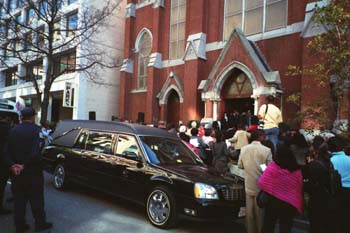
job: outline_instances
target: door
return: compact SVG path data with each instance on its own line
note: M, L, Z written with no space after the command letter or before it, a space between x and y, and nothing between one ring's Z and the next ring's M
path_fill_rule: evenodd
M67 162L65 164L68 173L72 176L81 180L85 181L87 180L86 175L87 175L85 170L84 172L84 167L80 166L86 159L86 151L85 149L86 143L88 136L88 132L84 130L82 130L79 135L77 139L75 144L71 150L71 152L67 158L66 157Z
M86 149L83 155L84 160L82 161L81 165L86 176L88 184L102 189L107 191L111 185L117 190L117 185L115 181L113 176L109 172L110 168L112 165L114 157L114 145L116 136L112 133L106 132L88 131L88 138L86 144Z
M180 118L180 100L179 96L175 90L172 90L168 98L167 109L167 123L172 123L176 125L177 126L179 122Z
M126 198L143 202L143 196L145 189L146 178L145 171L145 167L141 164L145 161L142 160L140 148L136 140L135 136L122 134L118 134L118 139L116 145L116 150L115 155L117 158L116 163L114 163L112 168L114 174L118 175L122 189L122 195Z
M237 98L235 99L226 99L224 100L225 106L225 112L228 113L233 113L234 111L238 111L240 114L245 113L246 113L249 111L252 113L254 113L254 99L250 98Z

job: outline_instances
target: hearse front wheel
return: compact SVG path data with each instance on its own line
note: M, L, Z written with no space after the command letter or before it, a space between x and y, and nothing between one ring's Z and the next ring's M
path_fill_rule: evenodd
M147 213L149 221L155 226L160 228L167 229L175 226L178 220L178 216L175 199L173 194L171 190L164 186L158 186L154 188L149 194L147 200Z

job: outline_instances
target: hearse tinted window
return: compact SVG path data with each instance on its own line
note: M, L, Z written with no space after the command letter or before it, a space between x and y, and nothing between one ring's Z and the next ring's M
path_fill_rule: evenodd
M88 132L82 132L77 139L76 144L75 142L74 148L85 149L85 146L88 134L86 133Z
M139 150L135 137L127 135L119 135L118 137L118 141L117 146L116 155L123 157L133 158L133 157L135 158L139 156Z
M86 150L94 151L95 152L108 154L112 154L112 141L113 137L112 134L99 132L90 131L88 137L87 143L86 146Z

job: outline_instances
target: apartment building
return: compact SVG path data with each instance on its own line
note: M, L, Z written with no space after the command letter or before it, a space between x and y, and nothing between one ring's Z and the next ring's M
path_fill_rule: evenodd
M30 52L45 46L46 41L44 37L49 35L47 23L43 22L43 17L51 6L57 7L53 29L53 45L57 47L53 57L54 61L51 70L57 77L51 85L48 113L48 120L56 122L65 119L85 119L110 120L119 114L119 74L120 68L112 68L101 67L93 71L89 69L83 72L78 69L88 62L86 53L100 51L115 63L123 57L125 6L126 1L120 1L119 6L108 20L108 24L100 27L93 35L86 39L86 34L81 33L81 37L73 39L80 42L67 42L72 38L72 34L78 30L83 20L86 20L88 8L98 9L103 6L99 0L59 0L35 1L32 7L29 2L34 1L18 0L2 0L0 16L3 20L0 28L2 49L0 56L2 61L0 65L0 98L5 98L17 102L33 106L40 112L40 108L38 98L43 98L37 95L37 89L43 90L46 78L44 70L48 69L48 57L43 53L36 53ZM97 62L102 63L103 58L97 57ZM17 34L16 27L21 27L21 32ZM11 22L14 17L19 24ZM17 56L21 50L21 57ZM35 84L32 79L36 80Z

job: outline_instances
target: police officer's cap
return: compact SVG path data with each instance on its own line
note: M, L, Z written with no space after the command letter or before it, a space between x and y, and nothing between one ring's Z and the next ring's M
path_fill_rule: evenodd
M22 111L21 109L21 113L22 117L30 117L36 115L36 113L34 109L35 108L29 107L25 107Z

